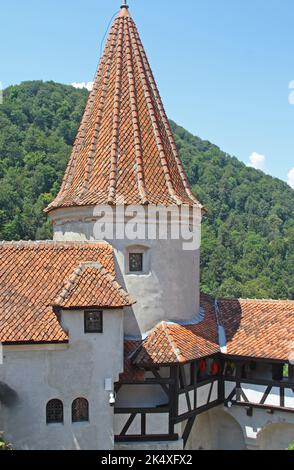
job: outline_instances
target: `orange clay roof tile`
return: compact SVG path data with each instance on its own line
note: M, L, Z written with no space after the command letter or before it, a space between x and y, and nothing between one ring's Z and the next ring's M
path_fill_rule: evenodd
M247 357L280 360L287 361L294 358L294 301L252 300L219 300L219 306L221 321L225 328L227 340L227 354Z
M89 96L84 115L77 135L59 194L47 210L63 207L83 206L105 204L131 204L178 205L184 204L202 206L192 194L180 159L166 114L148 61L133 19L124 7L112 26L98 70L92 91Z
M68 308L73 305L85 303L89 307L91 303L113 307L119 305L123 306L130 301L127 295L116 283L114 279L115 272L112 247L106 243L85 243L27 242L5 242L0 244L0 342L4 343L47 342L60 342L69 340L67 335L62 328L53 310L52 306L75 269L83 263L99 263L100 269L95 269L95 273L85 270L84 274L79 277L79 282L73 285L69 297L64 300L65 304Z
M132 299L117 282L114 276L107 271L101 264L93 263L83 263L78 266L68 280L62 290L54 301L53 304L64 309L95 307L103 308L120 308L130 306L135 303Z
M218 301L220 323L225 329L227 345L226 352L222 350L224 355L284 361L294 360L294 301L253 300L239 300L229 299ZM182 326L174 323L160 322L144 341L125 341L125 375L121 376L121 381L136 381L142 372L141 368L155 366L165 366L175 364L182 364L213 355L221 351L219 344L217 319L215 313L215 300L208 296L201 294L201 304L205 314L204 320L197 325L191 326Z
M145 376L145 371L135 366L132 361L132 358L137 349L141 346L142 341L134 341L126 340L124 343L124 372L120 376L120 383L126 383L139 382L144 380Z
M196 325L187 326L183 326L173 323L162 322L158 325L154 329L143 343L134 356L133 363L140 366L155 365L166 365L178 363L184 363L215 354L217 354L220 350L218 343L218 332L214 310L214 304L209 298L203 297L201 303L205 313L204 320Z

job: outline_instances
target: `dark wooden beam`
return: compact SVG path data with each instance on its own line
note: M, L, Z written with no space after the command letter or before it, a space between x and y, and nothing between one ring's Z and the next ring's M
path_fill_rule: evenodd
M185 448L187 443L194 425L196 418L196 416L192 416L194 417L189 418L187 423L182 437L184 445L184 450Z
M119 383L120 386L133 385L154 385L165 384L167 385L172 384L172 380L168 378L160 378L156 379L148 378L143 381L127 381Z
M178 414L178 405L179 407L178 399L179 377L179 369L178 365L174 365L176 366L171 366L170 371L170 377L173 382L173 383L169 388L169 434L172 435L174 434L174 425L173 418L177 416Z
M243 380L241 377L241 383L244 384L262 385L275 387L279 387L292 389L294 386L294 382L283 382L270 380L252 379L244 378ZM225 382L236 382L236 377L224 377Z
M179 390L179 394L183 394L187 392L188 391L192 391L196 388L197 389L213 382L216 382L217 380L221 380L221 377L219 376L214 376L212 377L211 377L202 381L198 381L195 385L187 386L187 388L185 389L181 389ZM236 380L237 379L233 380L236 381Z
M114 411L115 414L139 414L143 413L148 414L154 414L167 413L169 412L169 408L168 406L163 406L165 407L142 408L134 408L115 408Z
M146 434L146 415L144 412L141 416L141 432L142 436L145 436Z
M263 396L261 401L260 402L261 405L263 405L268 397L272 389L272 386L269 385L266 390Z
M279 364L285 364L285 363L289 364L290 360L289 359L285 359L284 361L278 359L270 358L272 359L267 358L263 358L251 356L237 356L233 354L222 354L221 356L224 360L237 362L240 361L244 362L244 360L247 361L253 361L259 363L265 363L270 364L274 363Z
M234 401L232 402L234 406L239 406L246 407L251 406L249 407L255 408L273 411L286 412L294 413L294 409L284 407L284 408L277 406L268 405L264 405L252 403L250 402L251 403L238 402Z
M232 400L236 394L237 390L236 391L236 387L235 387L230 394L225 400L225 402L229 402L232 401Z
M210 388L208 397L207 404L209 404L211 399L212 392L213 390L214 382L212 382Z
M185 392L187 404L189 411L192 411L192 409L190 397L189 392L187 389L188 385L187 387L186 376L184 366L180 366L180 375Z
M180 415L173 419L174 424L177 424L187 420L188 419L193 417L194 416L198 416L198 415L207 411L221 404L223 404L223 402L219 400L217 400L207 405L205 405L194 410L194 411L186 413L182 415Z
M281 388L280 389L280 406L284 408L285 406L285 389Z
M241 397L243 397L244 401L248 403L249 401L243 389L241 387L240 389Z
M164 383L162 382L162 378L156 369L151 369L151 371L156 379L157 380L153 383L159 384L167 396L169 396L169 389L166 385L164 381Z
M120 436L115 436L115 442L146 442L167 441L177 441L179 438L178 434L168 435L161 434L159 435L146 435L144 436L140 435Z
M131 425L135 419L137 415L137 413L136 415L135 413L131 415L127 421L121 432L120 436L125 436Z

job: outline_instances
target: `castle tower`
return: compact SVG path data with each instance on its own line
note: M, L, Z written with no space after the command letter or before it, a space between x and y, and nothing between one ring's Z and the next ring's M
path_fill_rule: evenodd
M199 311L199 243L189 249L184 249L183 236L178 237L171 234L176 225L175 221L180 213L181 225L186 231L192 227L199 240L200 236L201 215L203 207L192 194L178 154L171 130L149 63L134 22L129 13L128 6L123 5L112 26L99 67L74 144L59 194L47 210L54 224L54 239L61 241L99 240L105 223L109 221L115 233L108 230L104 237L115 249L118 279L138 303L125 314L125 335L135 337L142 336L163 319L191 323ZM126 232L136 211L137 235L136 239ZM161 234L167 226L167 237ZM156 211L163 211L162 219Z

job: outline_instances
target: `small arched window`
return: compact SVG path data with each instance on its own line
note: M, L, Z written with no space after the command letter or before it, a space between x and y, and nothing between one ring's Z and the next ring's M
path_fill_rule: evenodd
M47 424L54 423L63 423L63 402L57 399L53 399L48 402L46 408L46 418Z
M89 421L89 405L88 401L84 398L78 398L73 401L72 406L72 422L85 422Z

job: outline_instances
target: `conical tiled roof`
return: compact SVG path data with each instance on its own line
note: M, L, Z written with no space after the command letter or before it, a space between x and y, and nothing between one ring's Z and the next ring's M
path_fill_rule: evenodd
M202 206L191 193L176 147L168 120L135 24L124 5L113 23L81 124L77 135L59 194L47 210L63 207L90 206L101 204L135 204L178 205L185 204Z

